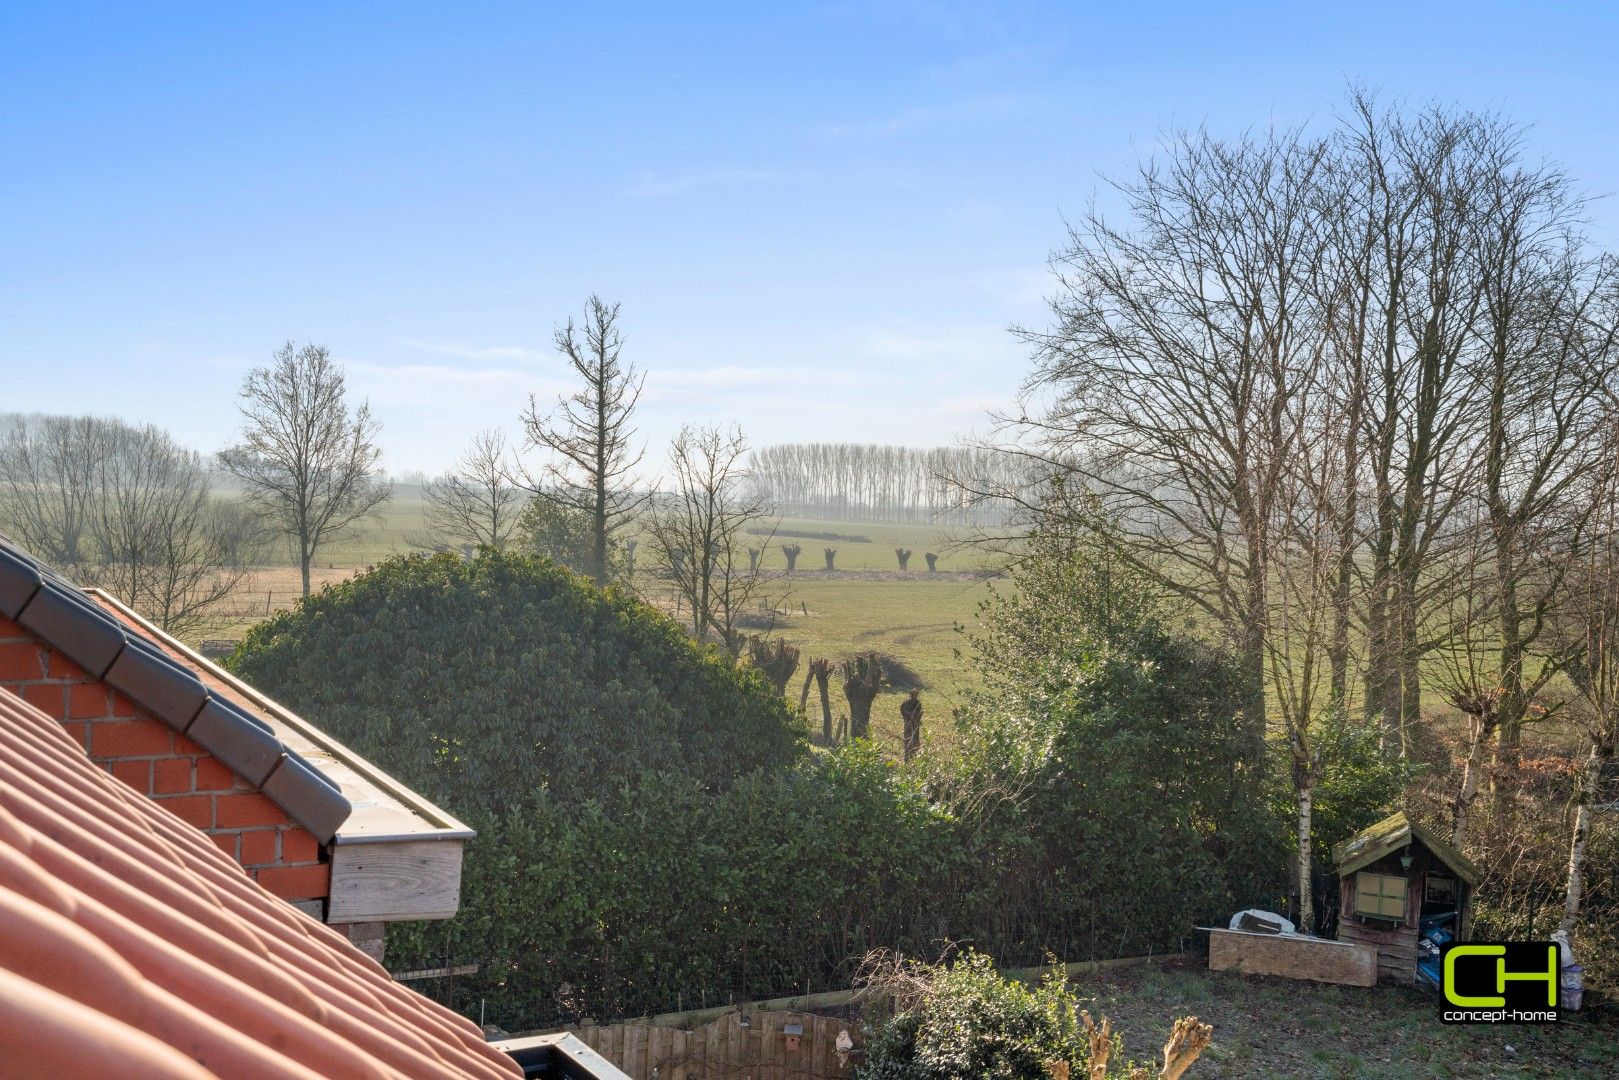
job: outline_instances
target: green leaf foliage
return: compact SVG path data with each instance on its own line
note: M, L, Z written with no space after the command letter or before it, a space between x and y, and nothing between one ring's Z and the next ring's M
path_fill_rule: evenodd
M1082 1076L1089 1046L1078 1019L1079 1001L1060 976L1050 975L1033 987L999 976L987 955L969 951L952 964L927 969L927 984L920 1001L873 1027L856 1074L857 1080L1050 1080L1049 1062L1067 1063L1074 1077Z
M973 849L999 893L994 909L1002 941L1040 941L1064 958L1127 955L1161 949L1238 908L1272 901L1279 891L1282 835L1266 804L1262 762L1253 760L1239 723L1244 690L1234 658L1166 625L1164 602L1149 580L1112 556L1106 543L1037 534L1009 589L996 592L986 606L972 649L986 684L970 696L960 716L963 765L979 790L1005 793L985 802Z
M398 968L478 963L475 977L423 985L450 1004L514 1031L845 987L868 950L883 947L930 956L946 941L971 941L1011 965L1162 950L1186 938L1196 922L1269 897L1255 866L1282 864L1268 843L1266 811L1241 752L1225 658L1168 632L1148 615L1087 616L1061 559L1020 574L1014 594L986 614L989 630L977 645L987 684L963 709L963 754L929 772L889 762L867 741L812 754L802 724L758 676L695 644L668 617L614 589L603 590L546 560L487 552L467 562L450 555L393 560L256 627L230 660L234 669L479 830L464 858L461 913L453 920L391 926L388 963Z
M738 671L722 654L695 645L673 622L624 592L596 589L576 575L544 560L488 551L469 561L450 555L393 559L254 627L228 662L234 670L458 813L509 805L511 798L544 791L565 805L604 797L625 777L666 770L716 786L761 767L782 767L808 752L804 727L755 673Z

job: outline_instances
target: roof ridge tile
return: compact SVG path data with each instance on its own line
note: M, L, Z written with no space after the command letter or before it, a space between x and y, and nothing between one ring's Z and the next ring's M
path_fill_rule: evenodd
M272 729L234 702L206 686L199 677L154 642L113 617L62 576L0 534L0 612L73 661L95 679L115 689L165 725L186 735L262 792L322 844L329 843L354 809L340 789L279 738Z

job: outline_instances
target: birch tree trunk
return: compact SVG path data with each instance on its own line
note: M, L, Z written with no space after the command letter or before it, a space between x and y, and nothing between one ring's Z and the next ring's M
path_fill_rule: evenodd
M1591 806L1595 797L1601 774L1609 756L1600 744L1593 742L1579 786L1571 839L1564 914L1560 926L1563 931L1572 933L1578 923L1583 894L1583 866L1590 832Z
M1296 795L1298 822L1298 838L1297 851L1299 902L1299 929L1306 933L1313 933L1314 923L1312 878L1313 798L1313 783L1307 775L1297 786Z

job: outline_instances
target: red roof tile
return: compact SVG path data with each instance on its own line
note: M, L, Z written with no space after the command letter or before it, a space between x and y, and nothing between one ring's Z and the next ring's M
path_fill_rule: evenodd
M516 1063L485 1044L476 1025L391 981L382 968L335 932L258 887L205 835L95 767L60 724L9 693L0 693L0 1048L0 1075L57 1076L73 1075L270 1077L519 1076Z

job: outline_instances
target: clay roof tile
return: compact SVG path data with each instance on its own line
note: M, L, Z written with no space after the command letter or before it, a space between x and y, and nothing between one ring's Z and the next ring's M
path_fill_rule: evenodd
M9 693L0 692L0 1044L25 1048L5 1063L34 1075L345 1077L520 1076L517 1064L485 1043L477 1026L390 980L382 968L335 932L262 890L201 833L96 768L58 723Z

